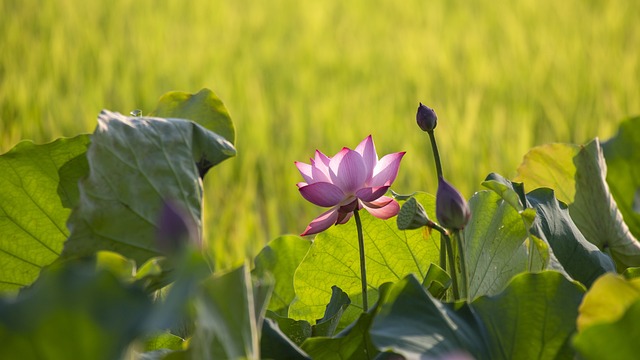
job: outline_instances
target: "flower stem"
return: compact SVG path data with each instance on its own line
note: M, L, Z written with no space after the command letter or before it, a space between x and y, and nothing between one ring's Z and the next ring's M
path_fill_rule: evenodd
M440 258L440 267L445 271L447 271L447 256L450 268L449 272L452 282L452 290L453 300L457 300L460 299L458 282L455 264L454 250L452 244L451 239L447 230L433 221L429 220L426 226L439 232L441 237Z
M445 246L446 246L444 237L441 234L440 243L440 250L439 265L442 269L446 271L446 263L447 265Z
M461 300L467 299L469 295L469 288L468 275L466 265L466 260L464 238L464 233L460 230L454 230L452 234L453 239L456 243L457 250L456 259L457 261L456 266L456 270L460 272L460 282L459 287Z
M431 131L427 131L430 139L438 177L443 177L442 168L441 163L434 132L432 129ZM444 244L446 241L441 238L440 255L440 265L442 269L446 271L446 258L447 256ZM450 248L450 243L448 247Z
M366 269L365 261L364 242L361 220L357 209L355 209L353 213L355 218L358 235L360 258L361 281L362 287L363 312L367 312L368 310L367 290Z
M453 300L459 300L460 298L459 287L456 268L455 256L454 251L454 247L452 243L451 239L446 233L441 235L445 242L446 246L446 251L449 261L449 265L450 269L449 271L451 278L452 282L452 286ZM446 271L446 267L444 270Z
M429 131L427 132L430 138L434 158L438 177L443 177L443 175L441 163L438 148L436 142L434 131Z

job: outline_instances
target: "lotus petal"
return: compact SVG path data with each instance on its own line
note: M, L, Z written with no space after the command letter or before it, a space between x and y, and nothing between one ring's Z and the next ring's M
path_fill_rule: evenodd
M371 178L378 159L374 143L370 134L369 136L362 141L356 148L355 151L362 155L366 170L366 178L369 179Z
M366 185L374 187L381 186L390 186L392 182L396 179L398 173L400 162L405 153L406 152L399 152L386 155L377 162L375 169L374 167L373 176L369 184Z
M355 194L356 191L363 186L366 179L365 168L361 155L355 151L347 149L347 151L336 162L337 156L331 159L332 182L341 189L346 195Z
M308 225L306 229L301 235L302 236L316 234L325 230L335 224L338 219L338 213L337 208L333 208L317 217Z
M362 202L363 206L369 213L378 218L382 219L386 219L390 218L394 216L399 212L400 208L399 204L393 199L389 197L384 196L379 199L375 201L371 202Z
M331 182L330 172L329 168L330 160L327 156L316 149L315 158L312 162L313 167L312 170L312 175L315 182Z
M360 199L366 202L370 202L375 200L379 198L385 194L390 186L381 186L379 187L368 187L362 188L356 191L356 196Z
M330 183L324 182L316 182L299 188L301 195L307 200L318 206L327 207L331 207L339 204L346 196L340 188Z
M313 169L312 165L296 161L295 165L304 179L307 183L312 183L313 181Z

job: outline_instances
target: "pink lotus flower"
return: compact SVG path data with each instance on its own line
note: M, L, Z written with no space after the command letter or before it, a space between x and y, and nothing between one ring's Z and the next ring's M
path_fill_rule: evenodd
M350 219L354 210L363 208L376 217L382 219L387 219L397 214L399 210L399 204L392 198L384 195L396 178L401 160L405 152L392 153L378 159L371 135L365 139L353 150L345 147L333 157L329 158L320 151L316 150L314 159L310 159L312 164L294 162L305 181L297 184L301 195L310 202L322 207L332 207L329 211L325 212L313 220L301 235L309 235L318 233L327 229L335 224L344 224Z

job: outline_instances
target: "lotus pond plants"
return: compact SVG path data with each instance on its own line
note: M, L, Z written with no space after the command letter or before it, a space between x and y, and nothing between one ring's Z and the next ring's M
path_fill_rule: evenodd
M344 147L330 158L318 149L308 163L293 161L303 180L291 189L324 210L298 235L281 235L234 269L219 269L203 232L203 180L216 177L216 165L235 156L235 127L221 100L209 89L193 94L172 92L162 96L156 109L127 116L106 110L100 112L95 132L40 145L25 140L0 157L0 359L510 359L632 359L637 355L640 332L640 173L640 117L625 119L614 137L603 141L596 138L584 144L546 144L531 149L510 178L493 172L480 182L476 192L465 197L441 160L436 140L437 133L456 131L446 119L438 119L435 110L419 102L414 124L424 136L424 148L435 160L427 166L439 187L401 194L392 190L395 179L402 176L401 159L411 156L398 141L396 152L379 157L368 127L359 129L365 137L355 148Z

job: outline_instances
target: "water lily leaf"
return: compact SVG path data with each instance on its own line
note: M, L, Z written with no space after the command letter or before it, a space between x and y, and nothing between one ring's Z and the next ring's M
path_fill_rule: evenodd
M341 326L355 321L361 312L362 304L358 242L355 221L350 221L346 224L332 227L326 231L317 235L308 253L296 271L294 278L294 287L297 297L289 309L289 317L306 320L310 322L321 317L331 296L331 289L334 284L347 293L352 302L342 317ZM366 258L369 304L375 302L378 296L378 286L386 282L396 281L410 273L414 273L422 280L425 276L430 263L439 261L439 234L425 229L403 231L397 230L395 218L384 221L373 217L365 211L361 211ZM432 195L422 194L417 196L429 215L435 218L435 199Z
M491 191L479 191L470 199L469 204L472 214L471 219L464 230L469 278L469 298L473 299L481 295L496 294L504 288L513 276L528 269L528 253L525 243L528 233L522 218L516 209L495 192Z
M183 120L140 117L129 117L103 110L98 119L99 124L92 137L90 146L86 154L90 169L89 176L80 182L80 200L70 217L68 223L71 233L63 251L63 256L85 256L100 250L116 251L140 264L159 254L155 241L159 217L165 198L180 204L198 227L198 237L201 237L202 185L200 175L210 167L234 155L236 151L231 144L220 136L190 121Z
M613 322L619 319L632 304L640 299L640 278L628 280L619 275L612 273L607 273L597 279L587 293L584 298L579 310L580 313L577 319L578 330L581 331L588 327L598 323L609 322Z
M625 222L636 239L640 238L640 166L640 154L637 150L640 146L640 117L636 117L625 120L620 124L618 132L615 136L602 143L602 148L607 166L607 172L606 179L611 193Z
M274 289L269 303L268 310L272 311L283 317L287 317L289 305L295 297L293 282L294 273L311 246L311 242L298 236L286 235L277 238L269 242L260 252L256 257L254 261L255 265L253 272L256 276L261 277L267 273L271 273L275 281Z
M505 290L494 296L483 296L474 301L471 306L483 324L486 332L492 359L544 359L573 358L572 350L568 344L575 330L575 320L584 290L581 286L566 279L562 274L552 271L546 271L539 273L524 273L514 277Z
M537 216L531 231L536 236L542 239L549 244L558 260L569 275L589 288L594 280L607 271L616 271L612 259L602 252L594 245L588 242L574 223L567 208L555 198L553 190L546 188L539 188L527 194L527 199L536 210Z
M195 122L207 129L220 135L232 144L235 144L235 129L232 121L226 108L220 99L210 90L205 88L194 94L176 91L166 93L161 97L157 106L149 115L153 117L187 119Z
M77 181L88 173L88 167L85 154L89 141L89 135L80 135L73 138L65 138L43 145L37 145L30 141L21 142L8 152L0 156L0 224L0 292L13 292L35 281L42 268L57 259L69 234L66 225L67 218L78 201Z
M462 350L469 352L479 359L488 359L486 345L481 333L477 331L477 324L470 324L455 312L432 297L422 286L417 278L413 275L409 275L391 286L389 292L371 326L370 333L371 338L376 347L382 351L392 351L409 359L438 358Z
M191 345L195 358L202 359L222 358L239 359L243 358L250 359L259 358L260 350L259 340L269 295L273 284L264 278L254 284L246 266L242 266L232 271L222 275L209 278L201 284L200 293L195 299L196 319L196 330Z
M532 148L524 157L523 161L517 170L518 176L513 180L524 183L525 188L531 191L542 187L546 187L554 189L559 200L567 204L572 203L575 195L575 181L574 179L576 170L573 161L574 156L580 151L580 146L572 144L554 143Z
M95 264L88 261L78 263L70 262L49 266L31 287L24 289L15 300L0 299L0 359L67 359L72 353L73 357L89 359L114 359L121 358L129 344L144 331L144 324L152 304L145 292L136 286L124 285L112 274L104 270L96 270Z
M579 354L581 358L589 360L614 359L635 359L638 355L638 344L637 342L640 337L640 328L637 323L640 323L640 300L635 300L626 310L622 316L617 321L610 323L602 323L591 326L578 333L573 340L573 345Z

